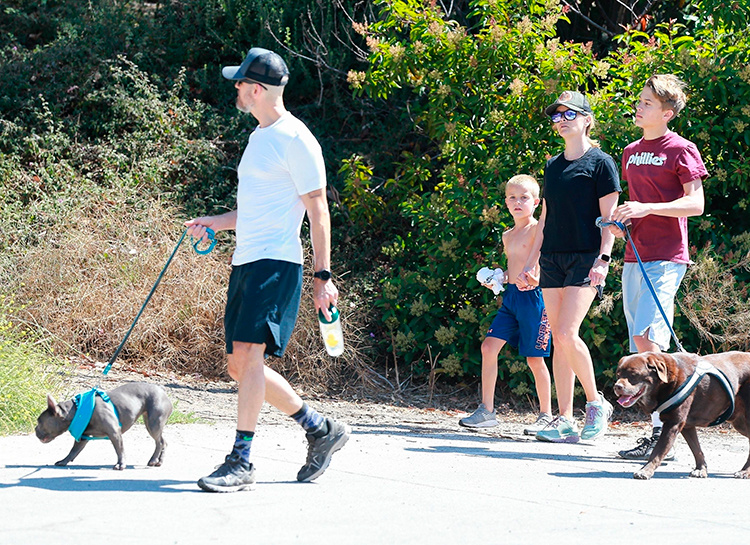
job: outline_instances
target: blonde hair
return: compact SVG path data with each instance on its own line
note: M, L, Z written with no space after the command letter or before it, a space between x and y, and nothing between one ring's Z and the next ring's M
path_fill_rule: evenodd
M649 78L645 84L654 94L662 104L662 109L670 109L674 112L675 118L684 108L688 100L684 91L686 84L676 76L672 74L658 74Z
M519 186L529 191L535 199L539 199L540 189L539 185L534 177L524 174L514 176L507 181L504 188L507 193L508 186Z
M600 144L598 140L591 138L590 134L595 127L596 121L593 113L587 114L591 121L585 130L585 135L588 141L591 146L599 148Z

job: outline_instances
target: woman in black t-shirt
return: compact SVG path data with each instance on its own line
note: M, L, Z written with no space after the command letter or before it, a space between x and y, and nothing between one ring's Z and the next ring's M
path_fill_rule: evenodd
M607 273L614 236L607 230L600 231L595 224L597 216L609 218L617 204L620 188L617 166L610 156L601 151L589 135L594 123L593 113L585 96L578 92L564 91L556 101L545 109L558 133L565 141L565 150L548 161L545 167L541 215L527 267L519 277L519 286L536 284L532 266L539 259L541 272L539 281L552 333L553 349L553 370L560 416L535 436L540 440L554 442L576 442L580 439L591 440L605 434L612 407L597 389L592 361L588 348L579 335L579 329L597 293L601 293ZM573 416L573 399L576 376L582 384L587 398L585 423L580 435Z

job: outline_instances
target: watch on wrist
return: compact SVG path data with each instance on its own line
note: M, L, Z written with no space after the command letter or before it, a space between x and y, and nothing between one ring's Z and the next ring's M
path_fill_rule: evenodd
M326 281L330 280L332 277L332 273L330 270L326 269L322 269L322 270L314 272L313 277L321 280Z
M611 260L611 256L606 254L602 254L598 256L598 259L606 263L609 263Z

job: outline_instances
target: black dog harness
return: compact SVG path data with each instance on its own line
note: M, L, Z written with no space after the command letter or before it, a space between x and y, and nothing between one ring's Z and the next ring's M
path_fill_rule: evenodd
M670 411L682 403L694 390L706 374L711 375L717 378L729 397L730 401L730 405L727 410L708 426L715 426L721 424L731 417L734 411L735 405L734 399L735 393L730 382L724 373L712 365L704 361L699 361L694 372L675 392L672 396L656 408L656 412L662 413Z

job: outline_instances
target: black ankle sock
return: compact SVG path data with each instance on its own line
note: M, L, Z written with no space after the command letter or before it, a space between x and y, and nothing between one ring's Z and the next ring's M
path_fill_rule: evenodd
M328 434L329 430L327 420L324 419L320 427L311 433L314 437L319 438L320 438Z

